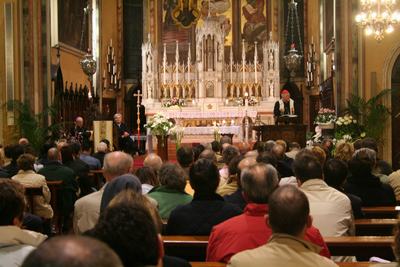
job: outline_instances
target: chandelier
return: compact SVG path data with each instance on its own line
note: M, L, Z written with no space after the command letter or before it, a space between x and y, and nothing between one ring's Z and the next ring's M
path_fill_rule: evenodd
M296 71L299 67L302 61L303 56L303 52L302 43L300 32L300 26L297 9L297 4L295 0L291 0L288 4L288 14L285 31L285 50L289 43L289 49L284 57L284 63L290 74L290 77L293 78L296 76ZM296 50L296 45L295 34L299 38L297 43L300 51Z
M390 33L394 31L394 26L400 22L400 14L397 10L393 10L397 0L360 0L361 12L356 15L355 19L358 25L364 28L367 36L374 34L375 39L379 42L384 38L384 33Z

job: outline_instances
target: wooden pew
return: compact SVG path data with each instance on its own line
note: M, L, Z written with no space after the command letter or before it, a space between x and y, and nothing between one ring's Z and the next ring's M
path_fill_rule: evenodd
M363 207L362 210L364 213L366 218L397 218L398 214L400 210L400 206L380 206L378 207Z
M375 256L390 260L394 260L394 256L392 250L393 236L356 236L350 237L344 236L346 237L328 237L324 238L330 251L332 256L357 256L359 260L368 260L370 257ZM165 251L167 255L180 257L190 261L205 261L208 242L208 236L163 236Z
M34 212L34 198L35 196L39 196L43 195L42 187L25 187L25 194L28 204L29 204L28 211L29 212L33 214Z
M373 235L378 236L388 236L393 235L394 226L397 224L397 219L356 219L355 221L356 235L359 236L369 236Z
M357 260L368 260L370 257L375 256L383 258L389 260L394 260L394 255L392 249L393 240L394 242L393 236L344 236L340 237L325 237L324 239L330 251L332 256L357 256Z
M342 267L371 267L375 265L377 263L365 262L341 262L336 264L339 266ZM227 266L227 264L218 262L191 262L189 263L193 266L191 267L223 267Z
M60 214L58 206L58 199L60 195L60 190L61 192L62 188L63 181L59 180L61 181L47 181L47 185L50 191L51 195L51 197L50 204L53 210L54 214L52 219L52 223L54 226L56 233L61 233L62 223L63 218Z

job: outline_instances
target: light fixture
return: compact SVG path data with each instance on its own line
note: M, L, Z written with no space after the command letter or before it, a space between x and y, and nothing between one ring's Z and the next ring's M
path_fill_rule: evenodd
M296 75L296 71L299 67L302 61L303 57L303 47L300 32L300 27L299 18L297 10L298 3L294 1L296 0L291 0L288 4L288 16L285 31L285 49L287 48L289 43L289 49L286 53L284 57L284 63L290 74L290 78L294 78ZM296 34L299 40L295 40L295 36ZM299 50L295 49L298 47Z
M396 0L360 0L360 6L361 11L356 15L355 20L358 25L364 28L366 36L374 34L374 36L377 41L381 41L384 37L384 33L391 34L394 30L394 26L400 22L400 15L399 11L393 9L396 4Z

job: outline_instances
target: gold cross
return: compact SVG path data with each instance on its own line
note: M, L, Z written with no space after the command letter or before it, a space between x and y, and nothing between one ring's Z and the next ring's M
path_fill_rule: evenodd
M140 145L140 104L141 106L140 101L140 97L142 97L141 91L139 90L138 89L138 93L133 94L134 97L137 97L137 125L138 141L138 145Z

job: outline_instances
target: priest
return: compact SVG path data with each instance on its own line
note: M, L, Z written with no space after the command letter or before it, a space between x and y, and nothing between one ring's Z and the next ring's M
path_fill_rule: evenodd
M281 99L277 101L276 102L274 108L274 117L276 123L277 121L280 116L287 115L296 115L295 106L294 100L290 98L290 94L288 90L285 89L281 91Z

